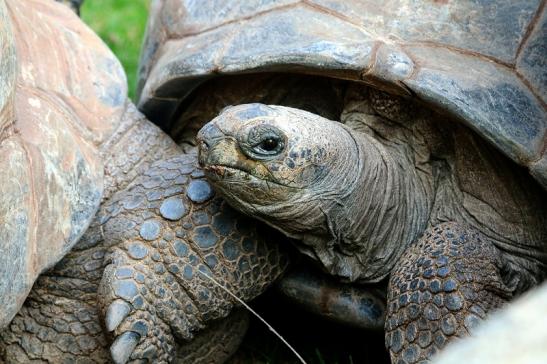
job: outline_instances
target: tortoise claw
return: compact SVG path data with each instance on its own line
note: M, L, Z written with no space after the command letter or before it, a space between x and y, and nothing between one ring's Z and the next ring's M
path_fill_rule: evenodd
M107 330L110 332L114 331L125 318L127 317L131 310L131 308L128 303L122 300L118 299L111 304L108 308L105 317L105 322Z
M114 342L110 348L111 356L113 360L116 364L125 364L129 359L140 339L140 335L132 331L128 331L119 336Z

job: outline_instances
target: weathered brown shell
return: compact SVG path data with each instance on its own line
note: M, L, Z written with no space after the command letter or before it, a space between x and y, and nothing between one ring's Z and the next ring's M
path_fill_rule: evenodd
M103 191L103 167L97 147L107 139L116 128L126 102L126 85L125 76L119 62L95 34L81 23L77 16L65 6L51 1L37 0L7 0L0 2L0 143L0 305L0 328L7 324L22 304L38 275L61 259L71 248L86 229L99 205Z
M182 101L197 85L216 75L258 72L303 72L362 82L394 93L417 98L463 121L516 162L527 167L535 178L547 189L546 129L547 75L546 57L547 51L547 13L544 2L537 0L440 1L422 0L409 2L400 0L383 1L305 0L209 1L167 0L154 2L141 59L139 108L153 121L159 124L173 116Z

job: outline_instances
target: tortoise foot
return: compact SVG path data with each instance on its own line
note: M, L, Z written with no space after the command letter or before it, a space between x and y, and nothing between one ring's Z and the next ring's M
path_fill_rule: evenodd
M205 328L209 323L227 317L237 303L226 289L244 300L254 298L273 282L285 268L287 262L275 243L267 243L265 239L276 235L263 233L230 208L222 199L216 197L197 166L197 155L190 153L154 163L149 171L138 177L128 189L118 195L111 207L113 217L106 223L104 235L110 239L107 243L110 247L98 294L105 326L114 338L109 351L117 364L142 360L157 363L174 362L178 346L193 340L195 333ZM230 348L223 352L233 352Z
M456 337L464 337L492 310L501 306L512 297L513 289L508 286L501 254L485 237L469 228L455 223L444 223L427 230L421 239L404 253L390 279L388 291L388 308L386 322L386 344L393 363L415 363L427 361L440 349Z

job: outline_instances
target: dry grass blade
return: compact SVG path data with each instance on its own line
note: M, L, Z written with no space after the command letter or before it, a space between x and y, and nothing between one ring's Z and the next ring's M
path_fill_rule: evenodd
M242 300L221 284L212 277L205 273L198 270L198 272L210 280L219 287L240 303L244 307L268 327L268 329L280 339L294 354L302 364L307 364L301 355L288 343L276 330L248 305Z

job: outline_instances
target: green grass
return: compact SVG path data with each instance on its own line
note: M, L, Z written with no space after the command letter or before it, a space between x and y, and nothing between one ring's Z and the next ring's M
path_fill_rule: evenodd
M148 13L149 0L85 0L81 11L81 15L83 19L105 42L112 50L120 60L127 74L129 90L129 97L134 100L137 77L137 70L140 51Z

